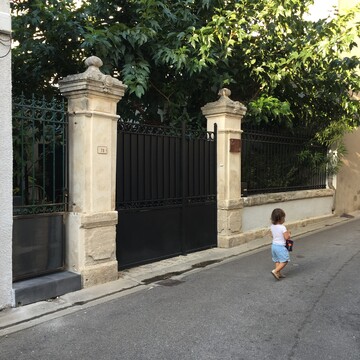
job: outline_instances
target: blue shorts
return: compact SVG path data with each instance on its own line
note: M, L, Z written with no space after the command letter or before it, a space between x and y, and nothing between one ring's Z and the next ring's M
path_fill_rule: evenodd
M272 244L271 250L272 254L272 258L273 262L279 262L284 263L290 261L289 251L286 249L284 245L276 245Z

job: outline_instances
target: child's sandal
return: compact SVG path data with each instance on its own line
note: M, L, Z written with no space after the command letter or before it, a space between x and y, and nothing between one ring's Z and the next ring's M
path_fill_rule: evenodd
M274 277L278 280L280 280L280 278L278 274L275 270L272 270L271 272Z

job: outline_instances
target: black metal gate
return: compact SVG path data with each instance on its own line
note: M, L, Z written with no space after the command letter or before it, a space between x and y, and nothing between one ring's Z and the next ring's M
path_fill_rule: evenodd
M211 132L186 129L185 125L181 128L165 127L118 122L117 174L117 183L116 206L119 216L117 228L117 258L120 269L216 246L217 237L216 168L216 128Z
M67 129L68 121L64 101L40 99L34 96L29 99L22 96L13 99L13 260L13 281L21 280L59 271L64 270L65 258L65 231L63 217L67 209Z

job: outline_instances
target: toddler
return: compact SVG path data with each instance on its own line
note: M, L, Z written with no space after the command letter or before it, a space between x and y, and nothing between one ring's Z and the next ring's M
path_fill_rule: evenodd
M271 218L272 226L271 224L272 241L272 245L271 249L272 255L272 259L275 264L275 269L271 271L272 275L278 280L285 277L285 276L281 274L281 270L285 267L290 259L289 252L285 246L286 244L286 240L290 240L291 233L286 228L283 224L285 221L285 213L281 208L277 208L272 211Z

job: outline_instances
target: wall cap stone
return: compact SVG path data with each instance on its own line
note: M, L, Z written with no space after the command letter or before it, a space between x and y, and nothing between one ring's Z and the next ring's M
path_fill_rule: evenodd
M228 88L224 88L219 91L218 95L221 97L217 101L213 102L207 104L201 108L202 111L205 116L213 115L217 115L225 113L244 116L246 112L247 108L243 104L238 101L234 101L230 99L231 92Z
M127 87L119 80L109 75L103 74L99 69L103 64L102 60L94 55L85 60L85 65L88 67L85 72L67 76L59 81L59 85L61 94L67 97L80 93L89 93L94 92L98 94L101 93L111 97L122 97Z
M313 190L309 190L286 192L255 195L243 198L244 200L244 207L248 207L272 203L282 202L303 199L323 197L327 197L334 196L335 192L333 189L317 189Z

